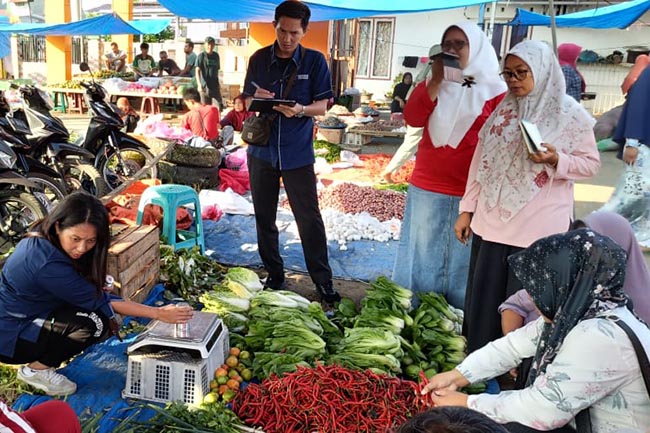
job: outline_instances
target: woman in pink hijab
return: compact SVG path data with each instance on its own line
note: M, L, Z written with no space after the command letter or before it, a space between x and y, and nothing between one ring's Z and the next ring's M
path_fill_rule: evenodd
M583 76L577 69L577 60L582 50L581 46L571 43L565 43L558 46L558 59L565 78L566 88L566 93L577 101L580 102L582 95L586 89L586 83Z
M633 301L634 312L644 321L650 325L650 273L642 252L629 222L619 214L612 212L600 211L591 214L582 220L585 225L595 231L612 239L627 252L626 273L623 289Z

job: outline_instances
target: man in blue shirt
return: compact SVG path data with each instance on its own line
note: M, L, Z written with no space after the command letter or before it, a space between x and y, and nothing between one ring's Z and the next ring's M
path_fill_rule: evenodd
M327 241L324 226L318 205L314 168L313 133L313 116L325 114L328 100L333 96L330 75L325 58L321 53L301 46L300 42L306 32L311 12L303 2L287 0L277 6L273 23L276 33L275 44L260 49L251 56L244 86L244 95L249 103L251 98L283 98L297 101L294 106L282 105L274 107L278 115L272 121L270 138L266 146L248 145L248 164L256 222L259 252L268 275L265 286L274 289L280 289L284 282L284 264L279 252L279 243L276 216L281 177L299 230L307 269L318 291L326 302L333 303L341 299L332 284L332 273L328 261ZM297 71L288 95L283 94L294 71Z

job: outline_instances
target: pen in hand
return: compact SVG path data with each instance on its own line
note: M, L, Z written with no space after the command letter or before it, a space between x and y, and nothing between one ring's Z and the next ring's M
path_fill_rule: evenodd
M256 89L260 89L262 87L255 82L256 81L251 81L251 83Z

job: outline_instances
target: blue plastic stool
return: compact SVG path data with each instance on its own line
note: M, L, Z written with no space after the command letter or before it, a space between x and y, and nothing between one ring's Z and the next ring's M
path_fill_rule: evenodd
M194 189L188 186L173 184L149 186L143 193L139 203L137 217L137 225L142 224L144 209L147 204L155 204L161 206L163 210L163 229L161 235L165 236L168 244L176 250L180 248L191 248L198 244L202 254L205 252L204 234L201 215L201 208L198 196ZM182 230L180 234L189 238L177 240L176 219L176 210L186 204L193 204L194 208L194 213L193 217L194 225L194 232Z

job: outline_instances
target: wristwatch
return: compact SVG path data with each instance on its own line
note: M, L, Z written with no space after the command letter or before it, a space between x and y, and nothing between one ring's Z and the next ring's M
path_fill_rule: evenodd
M295 117L299 118L303 118L301 117L305 116L305 106L301 104L301 111L295 115Z

